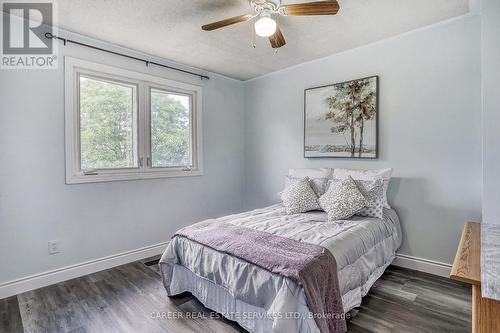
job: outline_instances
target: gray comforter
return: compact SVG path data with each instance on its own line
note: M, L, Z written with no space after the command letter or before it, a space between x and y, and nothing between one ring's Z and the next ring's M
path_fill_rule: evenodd
M215 220L206 220L184 228L175 233L174 238L183 237L220 252L246 261L268 271L292 280L303 288L308 307L314 315L318 327L322 333L339 333L347 331L343 308L342 297L339 288L336 262L331 252L321 246L275 235L270 233Z
M359 305L363 296L394 258L395 252L401 242L401 232L398 218L395 212L389 209L385 210L383 219L357 217L336 223L327 222L326 212L311 212L303 214L287 215L282 205L276 205L265 208L221 218L217 220L246 227L322 246L330 251L337 261L339 284L345 311ZM226 291L235 302L241 301L264 310L269 316L273 332L319 332L307 306L303 289L293 281L235 257L221 253L185 238L180 237L173 239L160 260L160 265L164 283L169 295L174 295L186 291L196 291L202 287L196 285L196 280L186 282L185 269L201 280L217 286ZM252 330L247 319L230 318L244 324L247 329ZM286 313L300 313L302 316L292 318L282 315ZM208 303L210 295L203 295L202 303Z

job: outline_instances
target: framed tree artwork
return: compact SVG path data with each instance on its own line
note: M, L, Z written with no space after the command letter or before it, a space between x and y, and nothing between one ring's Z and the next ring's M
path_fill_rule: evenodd
M308 158L323 157L375 159L378 155L378 75L360 79L324 86L306 89L304 95L304 157Z

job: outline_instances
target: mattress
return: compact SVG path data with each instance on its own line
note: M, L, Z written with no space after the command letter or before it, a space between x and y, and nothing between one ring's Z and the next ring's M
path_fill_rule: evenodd
M311 313L308 309L303 289L293 281L265 270L248 262L214 250L182 237L176 237L170 242L160 261L160 268L164 284L169 296L189 292L207 307L238 323L250 332L274 332L278 333L319 332ZM279 204L247 212L223 217L217 220L323 246L333 254L337 262L339 282L345 312L360 305L362 298L373 284L383 273L386 267L392 262L401 243L401 230L398 217L393 209L384 209L383 219L357 217L332 223L327 221L326 213L318 211L301 214L287 215L283 206Z

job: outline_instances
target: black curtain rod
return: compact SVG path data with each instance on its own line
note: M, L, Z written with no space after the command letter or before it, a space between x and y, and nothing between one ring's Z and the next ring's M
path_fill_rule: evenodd
M63 41L64 45L68 43L76 44L77 45L86 47L108 53L124 57L138 61L143 62L147 65L145 66L153 65L173 70L200 77L201 80L206 79L210 79L208 76L189 71L174 67L151 61L132 56L117 52L105 49L95 46L80 42L69 39L64 38L54 35L48 32L44 34L47 39L55 39Z

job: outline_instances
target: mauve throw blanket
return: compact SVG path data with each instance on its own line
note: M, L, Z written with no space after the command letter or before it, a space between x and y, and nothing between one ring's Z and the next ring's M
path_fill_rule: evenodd
M269 233L214 220L207 220L179 230L173 237L184 237L220 252L226 253L247 261L262 268L290 279L299 284L303 287L308 305L321 332L326 333L343 332L347 330L343 309L342 298L339 287L336 260L328 250L318 245L303 242L275 235Z

